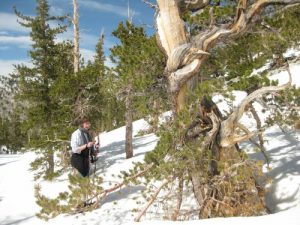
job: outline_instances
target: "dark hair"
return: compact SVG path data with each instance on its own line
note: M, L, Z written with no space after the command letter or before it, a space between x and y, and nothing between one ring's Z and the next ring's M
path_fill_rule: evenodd
M84 123L89 122L90 122L89 118L85 116L79 118L77 123L78 123L79 126L82 126Z

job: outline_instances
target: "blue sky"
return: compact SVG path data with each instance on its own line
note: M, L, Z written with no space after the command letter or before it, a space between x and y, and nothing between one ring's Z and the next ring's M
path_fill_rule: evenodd
M109 49L118 41L112 37L111 33L117 26L118 22L128 20L128 3L134 23L138 25L144 25L148 34L153 34L153 20L154 10L150 8L140 0L78 0L80 20L79 18L81 36L80 41L81 54L86 59L92 59L94 54L95 45L102 31L104 31L106 37L105 42L105 54L109 55ZM31 43L28 29L20 26L14 13L13 6L16 6L19 11L26 15L35 16L36 0L1 0L0 7L0 74L5 75L13 71L13 64L17 64L22 63L30 65L30 60L27 53L30 48ZM48 0L50 7L50 14L55 15L69 14L72 15L72 0ZM62 35L59 39L73 39L73 31L71 26L67 32Z

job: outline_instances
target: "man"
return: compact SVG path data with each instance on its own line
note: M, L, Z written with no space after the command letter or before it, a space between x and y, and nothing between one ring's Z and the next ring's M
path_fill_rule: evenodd
M90 155L94 153L94 151L99 149L99 144L94 142L89 132L90 127L91 125L89 119L86 117L84 117L79 120L79 124L80 126L76 131L72 133L71 140L72 155L71 158L71 164L83 177L87 177L89 175L90 165L89 159Z

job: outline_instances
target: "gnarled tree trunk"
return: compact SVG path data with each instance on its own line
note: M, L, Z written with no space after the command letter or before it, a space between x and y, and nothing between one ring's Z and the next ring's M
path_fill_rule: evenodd
M189 169L189 173L193 186L193 190L200 207L199 217L247 215L247 205L251 204L254 214L264 211L264 204L261 200L258 186L252 173L249 165L245 162L241 163L241 156L237 150L237 144L241 141L249 139L260 132L247 132L242 136L235 135L235 131L239 126L239 120L244 112L247 105L256 98L264 94L285 89L290 85L290 81L286 84L278 87L266 87L258 90L249 95L233 113L226 119L222 118L217 107L212 101L207 99L202 102L199 112L199 123L193 124L189 132L188 139L194 138L200 135L204 138L202 149L211 151L212 155L209 171L211 178L210 183L203 183L202 177L206 176L197 162ZM187 10L199 10L209 6L209 1L205 0L196 0L192 1L184 0L157 0L158 8L158 12L156 18L158 45L167 58L166 75L168 79L170 92L174 102L174 111L176 115L182 110L185 104L186 94L189 87L193 86L194 80L199 72L203 62L209 54L208 52L217 42L226 38L232 38L245 32L249 25L255 21L256 16L261 10L264 7L271 4L288 4L299 3L300 0L259 0L251 4L246 1L240 1L237 7L235 19L227 24L216 25L212 15L213 11L210 9L211 17L210 26L211 27L190 38L185 28L184 22L181 17L182 13ZM225 191L219 190L216 186L221 187L225 190L229 188L231 183L236 185L232 192L239 194L239 204L234 202L234 196L227 196ZM233 176L241 176L240 170L244 172L248 177L242 178L240 183L235 183ZM210 127L210 130L201 130L201 123ZM223 211L218 209L223 203Z

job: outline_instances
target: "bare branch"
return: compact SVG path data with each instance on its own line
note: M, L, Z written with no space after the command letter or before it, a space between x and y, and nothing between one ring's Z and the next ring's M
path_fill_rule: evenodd
M246 134L251 135L251 132L247 129L249 128L246 128L243 124L239 123L237 123L237 127L239 128L246 133ZM263 151L261 148L261 145L256 142L253 138L249 138L249 141L257 147L259 148ZM261 132L257 132L259 135L262 134L262 129ZM268 159L267 155L264 154L265 158Z
M128 178L122 182L114 185L114 186L101 191L100 193L96 193L95 195L90 197L90 198L86 200L87 202L91 201L95 198L98 200L93 204L97 207L102 199L104 199L108 194L117 190L121 188L125 185L126 185L128 181L133 180L143 175L144 174L154 166L153 162L152 164L148 165L145 169L132 176Z
M252 137L257 135L263 131L253 131L255 132L251 132L242 136L239 136L233 135L232 142L233 145L237 143L251 139Z
M245 8L246 2L243 1L242 6L237 10L236 19L234 23L221 26L222 27L211 29L212 30L202 32L196 36L195 35L194 42L197 47L205 51L207 51L218 39L229 37L236 36L244 32L253 21L255 16L259 14L261 9L266 6L273 4L284 4L288 5L293 4L300 3L300 0L259 0L248 7L248 9ZM205 36L205 39L202 37Z
M145 214L148 209L153 203L164 186L168 184L170 181L171 180L167 180L165 181L160 185L152 196L151 198L144 207L138 215L134 220L136 222L140 222L141 217Z
M220 137L221 137L220 145L223 147L228 147L233 145L236 143L249 139L253 136L258 134L260 132L251 132L241 137L234 136L234 132L235 128L237 125L239 120L242 116L245 110L246 106L250 103L255 99L260 97L265 94L277 92L283 90L287 88L291 85L292 79L291 73L290 72L289 67L287 67L287 71L289 76L289 80L287 83L280 86L274 86L262 87L262 88L255 91L248 95L226 120L221 123Z
M180 177L178 183L178 189L176 194L177 196L177 203L174 211L171 217L172 220L175 221L177 220L178 214L179 214L182 203L183 195L183 183L184 181L182 177Z
M158 10L158 6L157 5L150 2L146 0L140 0L143 2L149 6L149 7L154 9L157 10Z
M73 0L73 18L72 22L74 27L74 47L73 51L74 63L74 73L77 74L79 70L79 60L80 56L79 49L79 30L78 13L78 7L77 0Z
M236 110L229 116L233 118L230 118L237 122L240 119L244 112L246 107L250 102L259 97L263 95L268 93L272 93L277 92L283 90L287 88L291 85L292 81L292 78L289 67L287 67L287 71L289 76L289 80L287 83L280 86L274 86L262 87L262 88L255 91L250 94L244 99Z
M56 139L54 140L45 140L45 142L50 143L70 143L70 141L68 140Z

